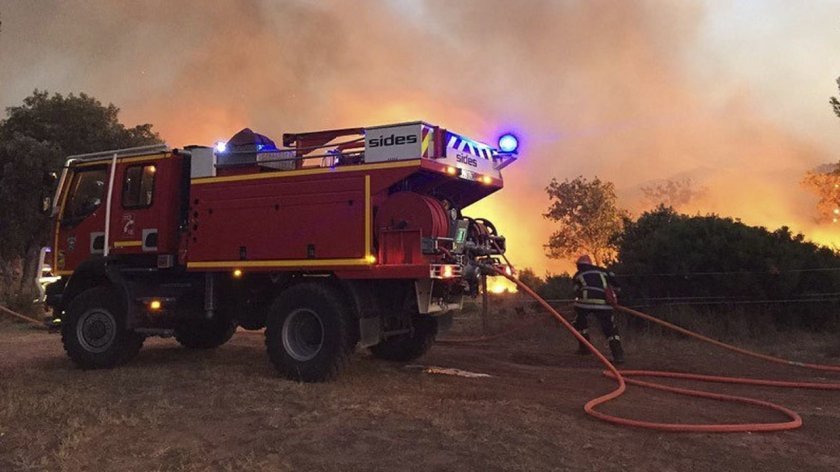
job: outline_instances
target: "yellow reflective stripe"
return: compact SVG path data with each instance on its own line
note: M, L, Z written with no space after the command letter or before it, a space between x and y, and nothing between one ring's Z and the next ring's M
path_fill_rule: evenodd
M588 299L583 299L575 300L575 303L579 305L606 305L608 301L604 300L599 300L596 298L586 298Z
M583 290L594 290L600 292L605 292L608 286L608 282L604 273L600 271L588 271L578 274L577 278L581 284ZM598 274L602 281L604 287L589 286L586 281L584 275L588 274Z
M254 267L270 268L271 267L308 267L331 266L342 266L369 265L367 258L351 259L312 259L290 260L259 260L243 261L239 260L227 261L209 261L187 262L187 268L231 268Z
M113 245L115 248L132 247L138 247L142 246L142 241L138 240L130 240L128 241L115 241Z
M421 156L427 156L427 152L432 142L433 134L434 134L432 130L428 130L421 144Z

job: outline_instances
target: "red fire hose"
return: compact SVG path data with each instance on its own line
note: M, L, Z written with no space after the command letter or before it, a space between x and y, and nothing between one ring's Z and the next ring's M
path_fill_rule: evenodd
M4 313L10 316L14 317L32 324L37 325L43 327L44 323L35 319L21 314L0 305L0 312Z
M762 432L790 430L802 427L802 418L795 411L771 402L740 396L721 394L686 388L675 387L629 378L630 377L652 377L724 383L792 388L798 388L828 390L840 390L840 383L817 383L769 380L748 378L715 376L685 373L637 370L620 371L574 328L569 321L532 290L515 278L497 270L497 274L506 277L536 301L568 330L576 339L587 347L607 369L603 374L617 382L618 386L614 391L588 401L584 406L584 412L596 418L614 424L662 431L679 432ZM715 424L660 423L619 417L598 411L597 407L617 398L625 392L627 384L635 385L690 396L759 406L785 414L790 420L783 422ZM645 319L699 340L748 356L780 364L824 371L840 372L840 366L800 363L743 349L701 335L637 311L623 307L617 307L620 311Z

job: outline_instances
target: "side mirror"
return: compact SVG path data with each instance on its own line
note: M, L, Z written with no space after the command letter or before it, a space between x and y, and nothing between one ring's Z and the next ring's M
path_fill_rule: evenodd
M43 196L41 200L41 213L47 215L51 214L52 206L52 197L48 196Z
M58 179L58 176L56 172L44 172L42 178L42 182L47 191L53 190ZM51 216L52 208L52 196L42 194L41 199L41 206L40 210L42 214Z

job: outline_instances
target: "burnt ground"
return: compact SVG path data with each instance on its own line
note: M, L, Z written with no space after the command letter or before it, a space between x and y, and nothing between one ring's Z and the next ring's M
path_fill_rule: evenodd
M136 361L115 370L81 371L64 356L58 335L10 324L0 325L0 470L489 470L772 470L840 470L840 392L808 391L713 385L704 388L772 400L797 410L804 419L803 429L779 433L694 434L664 433L613 426L586 416L581 408L587 400L614 388L611 381L602 377L594 358L576 356L572 339L547 322L509 337L478 345L439 345L417 363L491 374L491 378L471 379L431 374L382 361L360 351L339 381L326 384L301 384L278 378L267 360L261 333L240 332L226 345L214 351L187 351L170 339L149 339ZM806 371L764 364L686 340L650 335L627 335L628 368L684 370L785 379L840 381L840 375L825 377ZM629 393L604 410L633 418L679 422L784 421L774 412L629 387ZM767 352L820 362L837 362L838 337L799 334L776 340Z

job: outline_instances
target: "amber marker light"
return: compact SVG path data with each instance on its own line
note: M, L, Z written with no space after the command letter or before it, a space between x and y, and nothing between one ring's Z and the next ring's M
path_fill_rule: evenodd
M453 176L457 174L457 170L455 167L449 166L446 169L446 173Z
M157 311L161 309L162 308L162 304L160 300L151 300L149 303L149 309L152 311Z
M377 259L376 257L372 255L365 256L368 263L372 264L376 263Z
M488 185L492 183L492 179L490 176L484 175L486 176L482 176L481 179L480 179L483 184Z
M240 269L236 269L232 272L232 276L237 279L242 277L243 275L243 271Z

